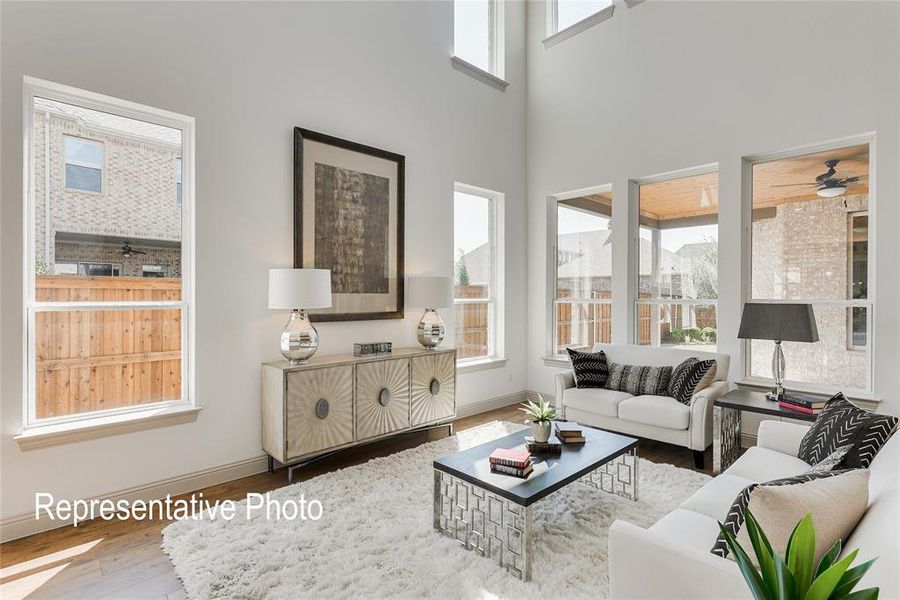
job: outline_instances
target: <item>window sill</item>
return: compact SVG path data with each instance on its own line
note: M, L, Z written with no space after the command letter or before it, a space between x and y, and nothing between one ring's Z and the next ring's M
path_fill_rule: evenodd
M175 407L157 408L123 414L100 417L79 421L32 427L27 429L14 438L21 450L26 450L110 436L119 434L194 421L202 407L180 405Z
M556 45L612 17L615 7L613 4L588 17L562 30L551 35L542 41L546 49Z
M544 365L549 367L560 368L569 368L571 365L569 359L563 357L555 356L548 356L542 358Z
M508 360L504 358L486 358L484 359L467 360L457 362L457 373L467 373L504 367Z
M803 394L818 395L826 398L831 396L840 391L849 400L857 400L874 405L879 404L882 399L873 394L867 392L856 390L843 390L834 386L819 386L807 384L799 384L791 382L786 382L785 387L790 392L797 392ZM758 377L748 377L734 382L738 387L750 389L758 391L769 391L774 385L772 380Z
M456 56L451 56L451 61L453 68L472 77L477 80L490 86L502 92L508 87L509 83L503 79L468 62Z

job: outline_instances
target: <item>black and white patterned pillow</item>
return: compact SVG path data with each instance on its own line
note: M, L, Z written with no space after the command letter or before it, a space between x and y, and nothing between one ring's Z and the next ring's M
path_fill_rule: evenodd
M843 469L868 468L875 456L896 428L898 423L898 418L894 416L874 413L858 408L844 398L842 394L838 393L830 399L801 441L798 458L812 465L816 465L841 447L850 446L838 466Z
M672 373L672 367L668 366L655 367L651 366L637 366L611 362L609 366L609 375L606 386L608 389L627 392L633 395L665 395Z
M838 448L803 474L833 471L832 470L838 469L845 457L852 447L850 444Z
M705 386L701 385L707 373L716 367L716 360L701 360L693 357L685 360L678 365L674 369L665 394L674 398L683 404L690 405L692 397Z
M602 388L606 385L609 373L606 356L602 350L596 353L590 352L579 352L570 348L566 348L568 353L573 367L575 378L576 388Z
M818 472L809 472L791 477L760 483L754 483L744 488L735 499L722 525L736 540L744 522L744 514L749 504L752 493L758 486L779 486L800 484L815 480L840 475L854 469L836 470ZM710 552L723 558L728 556L729 550L725 537L720 533Z

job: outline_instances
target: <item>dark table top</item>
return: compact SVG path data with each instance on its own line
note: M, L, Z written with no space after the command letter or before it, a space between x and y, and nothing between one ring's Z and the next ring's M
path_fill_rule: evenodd
M763 414L807 421L815 421L817 416L781 408L777 401L767 400L764 393L742 389L734 389L715 400L714 405L722 407Z
M479 486L522 506L528 506L634 448L639 444L637 439L613 433L590 428L585 426L583 430L586 443L578 445L563 445L561 456L532 454L533 471L526 480L512 476L492 473L490 469L489 456L496 448L524 449L524 437L531 434L527 429L460 452L440 457L433 462L434 468Z

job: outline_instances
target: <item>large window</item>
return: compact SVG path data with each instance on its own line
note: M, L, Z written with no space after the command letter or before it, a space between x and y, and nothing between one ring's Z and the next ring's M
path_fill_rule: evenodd
M604 192L555 201L557 231L555 249L555 289L553 302L552 349L553 356L564 356L567 348L590 349L594 343L609 343L611 339L612 311L612 289L611 191Z
M815 343L784 342L782 346L786 358L788 383L814 389L839 387L844 390L871 391L871 329L873 306L869 293L871 282L869 232L869 144L859 145L769 160L759 160L752 164L751 300L808 303L813 306L820 340ZM753 340L748 343L745 371L751 378L770 380L773 341Z
M503 0L454 0L454 56L479 69L502 79L504 75L503 30Z
M458 361L502 358L502 338L500 334L502 319L502 249L501 228L498 223L502 213L503 194L462 184L456 184L454 196L454 241L455 257L454 274L455 340Z
M102 177L104 157L104 151L102 143L95 141L64 134L63 139L65 167L64 179L66 189L96 192L102 192Z
M25 428L116 413L190 404L188 319L190 315L190 195L193 119L48 82L26 78L26 214L27 400ZM176 201L174 163L183 160L184 203ZM170 266L147 278L147 254ZM102 195L86 196L82 191L102 191ZM104 161L116 167L103 172ZM130 240L140 240L140 251Z
M718 295L718 173L713 170L641 183L639 187L639 258L636 338L639 344L682 347L705 351L715 351L717 335L716 311Z

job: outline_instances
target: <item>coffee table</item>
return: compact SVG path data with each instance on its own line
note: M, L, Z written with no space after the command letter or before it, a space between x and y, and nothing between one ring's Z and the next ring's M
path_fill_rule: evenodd
M524 448L524 438L530 431L524 430L463 451L441 457L434 461L434 489L433 526L437 531L458 541L464 548L489 558L524 581L531 581L532 539L532 504L575 481L581 481L609 493L617 494L636 501L638 497L638 472L637 439L609 432L584 427L585 445L563 445L560 457L533 455L534 470L527 479L492 473L490 469L489 456L496 448Z

